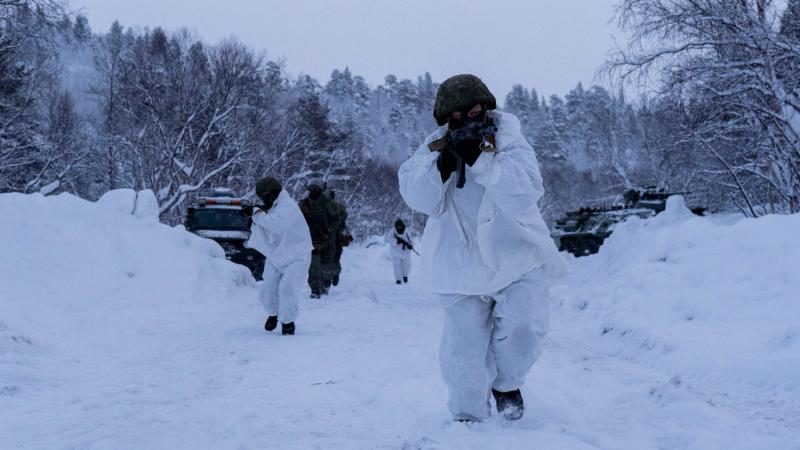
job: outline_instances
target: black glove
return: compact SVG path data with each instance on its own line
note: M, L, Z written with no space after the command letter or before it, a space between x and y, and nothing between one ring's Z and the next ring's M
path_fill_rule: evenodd
M449 145L447 149L455 155L463 159L470 167L476 162L481 153L480 145L483 141L481 134L485 127L484 123L476 122L470 122L460 128L450 131Z
M462 158L467 165L473 166L479 157L482 151L481 151L479 146L482 141L476 141L474 142L470 141L469 143L457 148L453 151L456 155Z
M241 207L241 214L248 217L252 217L254 214L260 212L258 211L268 212L271 206L269 207L265 205L246 205Z
M456 169L456 158L453 153L449 150L449 146L441 150L436 162L437 168L439 170L442 182L443 184L448 180L450 176Z

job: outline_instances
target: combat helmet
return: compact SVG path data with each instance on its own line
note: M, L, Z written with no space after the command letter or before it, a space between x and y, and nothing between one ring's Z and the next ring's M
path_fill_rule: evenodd
M439 127L446 123L451 113L465 109L479 103L484 105L487 110L491 110L496 109L496 100L494 96L483 82L477 76L470 74L463 74L453 76L445 80L438 88L435 101L433 115Z
M306 183L306 188L309 190L316 188L322 191L327 187L327 183L324 180L322 176L314 175L309 178Z

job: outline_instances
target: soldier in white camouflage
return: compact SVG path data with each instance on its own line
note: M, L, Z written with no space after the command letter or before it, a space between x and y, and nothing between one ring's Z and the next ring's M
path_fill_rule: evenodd
M540 343L548 328L547 280L563 270L564 263L557 251L537 205L543 193L543 185L534 151L521 133L519 120L511 114L495 111L496 99L481 80L474 75L464 74L449 78L440 85L435 102L434 117L440 126L423 143L414 155L401 166L399 173L400 193L411 208L428 216L420 247L424 249L420 272L423 284L438 296L445 309L444 327L440 349L440 367L449 391L448 405L455 420L467 422L481 421L490 417L490 399L494 397L497 410L505 419L516 420L523 416L524 406L521 390L529 371L538 357Z

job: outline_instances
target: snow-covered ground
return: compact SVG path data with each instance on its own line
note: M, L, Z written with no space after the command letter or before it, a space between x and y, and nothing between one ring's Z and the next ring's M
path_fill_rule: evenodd
M463 449L592 448L615 449L800 449L800 217L779 216L725 223L690 216L673 201L668 212L652 220L629 222L618 229L598 256L571 260L572 274L552 284L552 331L523 391L528 409L523 419L509 424L497 418L469 427L450 421L436 356L443 315L437 303L419 288L413 270L410 286L395 286L384 247L353 247L345 250L343 282L328 298L303 302L296 337L263 332L264 315L247 269L228 263L217 244L157 223L150 195L115 190L95 205L70 196L0 194L0 448L97 448Z

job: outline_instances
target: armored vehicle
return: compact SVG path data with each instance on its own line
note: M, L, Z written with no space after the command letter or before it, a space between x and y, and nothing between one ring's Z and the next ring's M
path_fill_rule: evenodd
M611 235L617 224L633 216L645 219L664 211L667 198L673 195L686 194L679 192L670 192L652 187L646 187L629 189L622 195L623 203L614 205L610 207L587 207L574 211L567 212L565 216L555 222L551 235L560 251L567 251L576 256L583 256L596 253L606 238ZM704 208L692 208L695 214L702 215Z
M263 271L265 259L263 255L254 249L245 248L244 243L250 235L251 218L242 212L248 206L248 202L235 196L228 188L217 188L206 195L202 195L196 198L188 209L184 224L187 230L199 236L216 241L223 249L227 259L235 263L243 265L250 269L252 276L260 281Z

